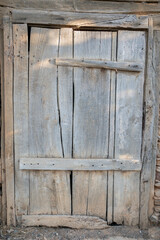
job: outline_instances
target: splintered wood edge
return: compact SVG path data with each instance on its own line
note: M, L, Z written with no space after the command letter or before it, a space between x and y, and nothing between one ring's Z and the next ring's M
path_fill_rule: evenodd
M109 227L106 221L98 217L87 216L73 215L23 215L22 218L22 225L25 226L38 226L57 227L66 227L78 229L104 229Z
M140 171L141 169L141 162L138 160L130 160L110 159L75 159L69 158L71 159L63 158L20 158L20 166L19 166L21 170L88 170L92 171L99 170L115 170L120 171L118 170L127 171Z

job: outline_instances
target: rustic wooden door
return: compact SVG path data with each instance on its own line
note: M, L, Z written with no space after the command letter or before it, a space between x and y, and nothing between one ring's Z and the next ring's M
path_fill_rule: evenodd
M146 36L144 31L119 30L115 31L74 30L70 28L57 29L32 27L28 29L26 24L15 24L13 28L14 54L14 120L15 170L15 200L17 221L21 222L21 216L26 225L53 225L46 222L52 216L75 216L74 221L77 215L88 216L95 216L103 219L110 223L116 222L118 224L137 225L139 221L140 179L141 163L142 127L143 109L143 95L145 66ZM63 221L58 225L65 225Z

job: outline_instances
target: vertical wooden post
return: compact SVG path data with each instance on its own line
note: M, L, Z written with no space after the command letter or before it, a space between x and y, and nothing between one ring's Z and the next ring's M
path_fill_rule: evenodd
M153 22L152 18L149 18L148 39L147 61L146 80L145 84L144 103L144 129L143 136L142 157L142 161L141 184L140 208L140 225L141 229L147 229L149 222L149 218L151 214L151 209L153 209L153 200L154 202L153 195L155 174L156 158L156 149L157 135L156 133L158 129L158 89L157 84L158 78L155 77L155 72L153 60Z
M1 214L2 224L5 225L6 223L6 190L5 167L4 149L4 57L3 40L3 32L1 29L0 34L0 47L1 47L0 51L0 55L1 75L1 159L2 167L1 171L2 177L2 207Z
M6 181L6 189L7 211L7 225L15 225L15 218L14 197L14 173L13 140L13 132L14 134L13 127L13 52L12 31L12 24L9 17L4 17L3 19L4 33L4 121L5 125L4 128L4 149L5 159Z

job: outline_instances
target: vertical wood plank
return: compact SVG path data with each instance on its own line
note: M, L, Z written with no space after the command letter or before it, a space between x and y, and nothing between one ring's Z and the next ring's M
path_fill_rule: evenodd
M156 46L152 45L154 44L153 25L153 19L149 17L148 41L147 56L147 73L145 87L145 93L144 100L145 98L144 119L144 126L143 141L142 162L141 185L141 192L140 215L140 227L143 229L147 229L149 222L149 218L153 212L153 190L155 174L156 156L157 137L158 121L158 94L159 89L158 85L159 77L159 67L158 60L157 56L159 56L159 49L156 49ZM153 53L153 47L155 48ZM157 45L159 41L158 39Z
M28 156L28 30L26 24L14 24L13 27L14 52L14 132L15 154L15 199L17 220L20 221L19 216L28 214L29 200L29 172L25 171L21 171L19 168L19 160L21 156Z
M5 168L5 151L4 146L5 142L4 133L4 45L3 36L3 32L4 31L0 30L0 53L1 61L0 65L1 69L1 152L2 170L2 204L1 211L2 225L6 225L7 220L6 211L6 185Z
M87 158L100 158L98 157L107 158L108 154L108 141L109 109L110 72L105 70L76 68L74 71L74 126L73 153L73 157ZM80 173L75 171L73 174L73 214L96 215L105 219L106 217L107 184L107 172L94 172L90 173L81 171ZM74 57L83 58L105 59L110 60L111 58L111 33L109 32L75 31L74 40ZM97 195L97 191L102 193Z
M61 124L61 119L63 122L64 120L62 115L62 120L60 114L61 113L60 108L61 107L58 84L61 79L58 79L58 68L52 65L50 61L53 58L58 57L60 48L59 46L60 40L60 31L57 29L33 28L31 30L30 53L29 85L29 114L30 134L29 138L30 142L30 156L39 157L63 157L63 134L67 135L66 131ZM46 172L41 171L37 172L31 173L30 180L30 214L70 214L71 210L70 181L69 173L61 172ZM41 196L41 201L37 202L36 197L37 195ZM47 178L47 181L43 182L43 178ZM62 70L59 74L62 76ZM63 89L60 89L62 94ZM67 89L65 94L68 94Z
M73 71L71 67L60 67L59 65L58 70L58 85L59 113L61 125L61 136L63 147L63 156L66 158L71 158L72 156L72 120L73 100L73 83L72 79ZM73 42L73 30L68 28L61 28L60 31L59 53L58 57L65 58L72 58Z
M155 187L154 189L155 181L156 166L157 160L157 149L158 145L157 144L158 128L159 114L160 92L160 80L159 82L160 76L160 31L154 31L153 40L153 69L154 69L152 77L153 77L153 81L154 85L153 84L154 90L154 113L153 122L154 120L153 139L153 151L151 175L151 179L150 192L149 197L150 195L149 204L149 212L148 216L150 217L153 213L154 209L154 203Z
M112 220L118 224L122 224L131 226L135 226L138 225L139 221L139 176L139 172L124 172L116 171L114 174L114 219Z
M136 74L132 73L117 72L117 77L116 105L116 127L115 150L115 157L121 159L128 159L127 162L131 159L141 159L142 129L142 120L143 98L144 72ZM120 224L137 225L139 222L139 179L140 175L136 172L130 172L126 173L122 172L115 172L114 177L114 221ZM117 60L120 61L141 61L145 66L145 46L146 48L145 32L139 31L118 31L118 51ZM124 201L123 195L126 197Z
M111 75L110 98L110 111L109 130L109 158L114 158L114 151L115 133L115 99L116 81L116 73L115 71L111 71ZM107 207L108 205L107 212L107 221L110 225L113 221L113 205L114 197L113 193L114 189L113 190L114 184L114 171L108 171L108 198ZM116 54L117 46L116 48L117 42L117 32L112 32L112 60L115 61L116 61Z
M4 74L4 92L5 98L4 105L5 111L4 115L5 127L4 133L5 137L5 159L6 181L6 185L7 207L7 224L10 225L12 224L15 225L15 216L14 195L14 167L13 146L13 91L12 93L13 85L13 48L12 29L12 25L10 21L9 17L5 17L4 20Z

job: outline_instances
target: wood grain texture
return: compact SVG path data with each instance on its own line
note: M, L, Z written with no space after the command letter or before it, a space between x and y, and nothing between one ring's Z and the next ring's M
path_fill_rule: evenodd
M144 1L143 3L139 2L130 2L104 1L98 1L76 0L61 0L57 2L56 0L40 0L42 1L34 0L26 1L16 0L12 1L12 0L5 1L7 0L1 0L1 6L11 8L11 10L15 8L24 9L22 8L31 9L51 10L64 11L76 11L91 12L116 13L120 12L125 13L144 13L159 12L160 10L159 2L154 3L154 2L149 4Z
M58 91L58 71L57 67L51 65L49 59L52 57L58 57L59 51L60 34L58 29L36 28L31 28L30 58L29 85L29 118L30 130L29 134L30 146L30 155L37 157L63 157L63 152L62 131L61 127ZM70 183L69 185L70 177L69 172L64 173L52 172L36 172L30 175L30 214L70 214L71 208ZM41 195L41 201L36 201L37 195ZM43 183L43 178L49 179ZM46 199L48 194L51 198Z
M135 72L140 72L143 70L143 66L140 63L136 62L125 62L107 61L95 60L89 59L91 60L83 59L64 59L58 58L52 61L59 66L69 66L76 67L102 69L116 70L121 71L125 71L130 72L128 71Z
M58 1L52 0L29 0L25 1L17 0L10 0L4 1L6 0L1 0L1 6L15 8L19 8L38 9L45 9L50 10L52 9L57 10L59 9L63 11L63 10L65 11L66 9L70 10L74 10L73 4L73 0L61 0L57 2Z
M129 161L134 158L140 159L141 155L142 131L142 120L143 98L144 70L143 72L138 74L124 73L117 73L116 103L116 120L115 151L115 157L121 158L125 157ZM139 222L139 177L140 177L139 173L135 173L131 172L130 173L114 172L114 221L118 223L123 223L127 225L137 225ZM117 60L127 60L133 61L136 59L137 61L141 60L142 64L145 64L145 55L146 41L144 32L118 31L118 47ZM134 197L132 196L134 191ZM125 200L123 199L125 196Z
M158 161L157 154L159 146L157 143L157 136L159 135L158 130L158 125L159 117L157 113L159 112L159 106L160 98L159 94L160 88L160 80L159 82L160 74L160 41L159 43L160 35L160 31L154 31L153 40L153 65L154 71L153 75L155 86L154 84L155 94L154 92L155 98L155 104L156 102L155 109L154 129L153 131L154 131L153 137L154 135L153 142L154 146L155 146L153 151L152 166L150 190L149 210L149 218L152 214L154 209L154 198L155 190L154 186L160 187L160 184L156 184L155 180L156 176L156 170L160 172L160 167L157 166L160 165L160 162Z
M4 46L4 94L5 98L4 103L4 120L5 124L4 137L5 144L4 148L5 154L5 160L6 182L6 190L7 210L7 224L10 225L12 224L15 225L15 216L14 195L14 172L13 139L13 91L12 93L13 85L13 46L12 29L12 25L8 16L4 20L3 24L4 28L3 36Z
M142 158L142 162L143 166L141 176L141 192L140 215L140 227L143 229L147 229L149 222L149 218L153 212L153 184L155 176L155 171L156 153L157 139L158 109L158 83L157 79L159 78L159 66L157 57L159 56L159 49L156 49L156 45L154 41L153 28L153 20L151 17L149 20L148 42L147 57L147 68L146 85L145 96L144 121L143 145ZM154 50L154 60L153 57L153 48ZM155 74L156 69L157 73Z
M28 156L28 32L26 24L14 24L13 27L14 52L14 131L15 153L15 197L16 215L19 216L23 214L27 214L29 205L29 173L24 171L23 173L19 168L19 158L22 156Z
M141 162L138 160L131 160L133 161L114 159L90 159L84 158L86 159L81 159L63 158L65 159L59 158L20 158L20 169L27 170L52 170L50 171L57 170L79 170L79 171L83 170L88 171L88 170L92 171L99 170L103 171L106 170L110 170L135 171L140 171L141 169Z
M122 224L132 226L137 226L139 222L139 188L140 180L139 182L140 174L141 173L135 172L115 172L114 175L114 217L113 221L117 223L118 224Z
M82 0L79 0L75 1L75 7L76 11L83 12L92 12L111 13L149 13L160 12L160 3L154 3L150 4L146 3L140 3L122 2L104 1L92 1Z
M115 155L117 158L134 159L140 159L141 146L142 138L142 120L143 98L144 72L143 70L141 73L136 74L120 72L117 73L116 113L116 125L115 148ZM140 61L144 68L145 62L146 43L145 36L145 32L123 31L118 31L118 50L117 61Z
M73 216L63 215L39 215L27 215L29 216L24 216L22 217L23 225L26 226L38 226L57 227L66 227L78 229L104 229L108 227L107 222L101 219L102 218L88 216L72 215Z
M109 158L114 158L115 152L115 114L116 106L115 102L116 98L115 99L116 87L116 73L115 71L111 71L110 90L110 109L109 128ZM107 220L110 225L113 221L113 216L114 198L114 171L108 171L108 192L107 211ZM117 53L117 32L112 32L112 54L111 59L114 61L116 61Z
M75 96L74 103L74 119L73 158L106 158L108 154L108 140L109 110L109 104L110 72L106 70L92 69L86 69L76 68L74 71L74 92ZM107 185L107 175L105 171L102 175L97 171L92 173L84 172L73 172L73 214L92 214L103 217L105 219L106 215ZM74 37L74 58L90 58L111 60L111 32L90 32L76 31ZM84 193L82 202L77 196L83 195L83 191L80 185L84 186L85 183ZM97 195L96 190L97 188L102 194ZM80 207L85 212L79 211ZM98 202L98 206L94 205ZM94 189L91 187L94 186Z
M5 167L5 152L4 145L5 147L4 129L4 50L3 37L3 33L1 28L0 30L0 59L1 77L1 152L2 174L2 190L1 213L1 217L2 225L6 225L7 220L6 205L6 184Z
M68 12L48 11L28 10L12 10L12 18L14 22L36 23L43 24L53 24L71 26L76 28L91 27L96 27L102 28L107 27L111 28L111 27L136 28L148 28L148 17L146 16L140 16L132 14L133 15L123 14L108 14L90 13Z
M58 94L59 110L59 114L61 126L61 139L63 146L63 157L68 158L72 157L72 121L73 99L73 79L72 81L73 72L72 67L62 67L58 66ZM59 58L72 58L73 40L73 29L63 28L60 31L59 53Z

